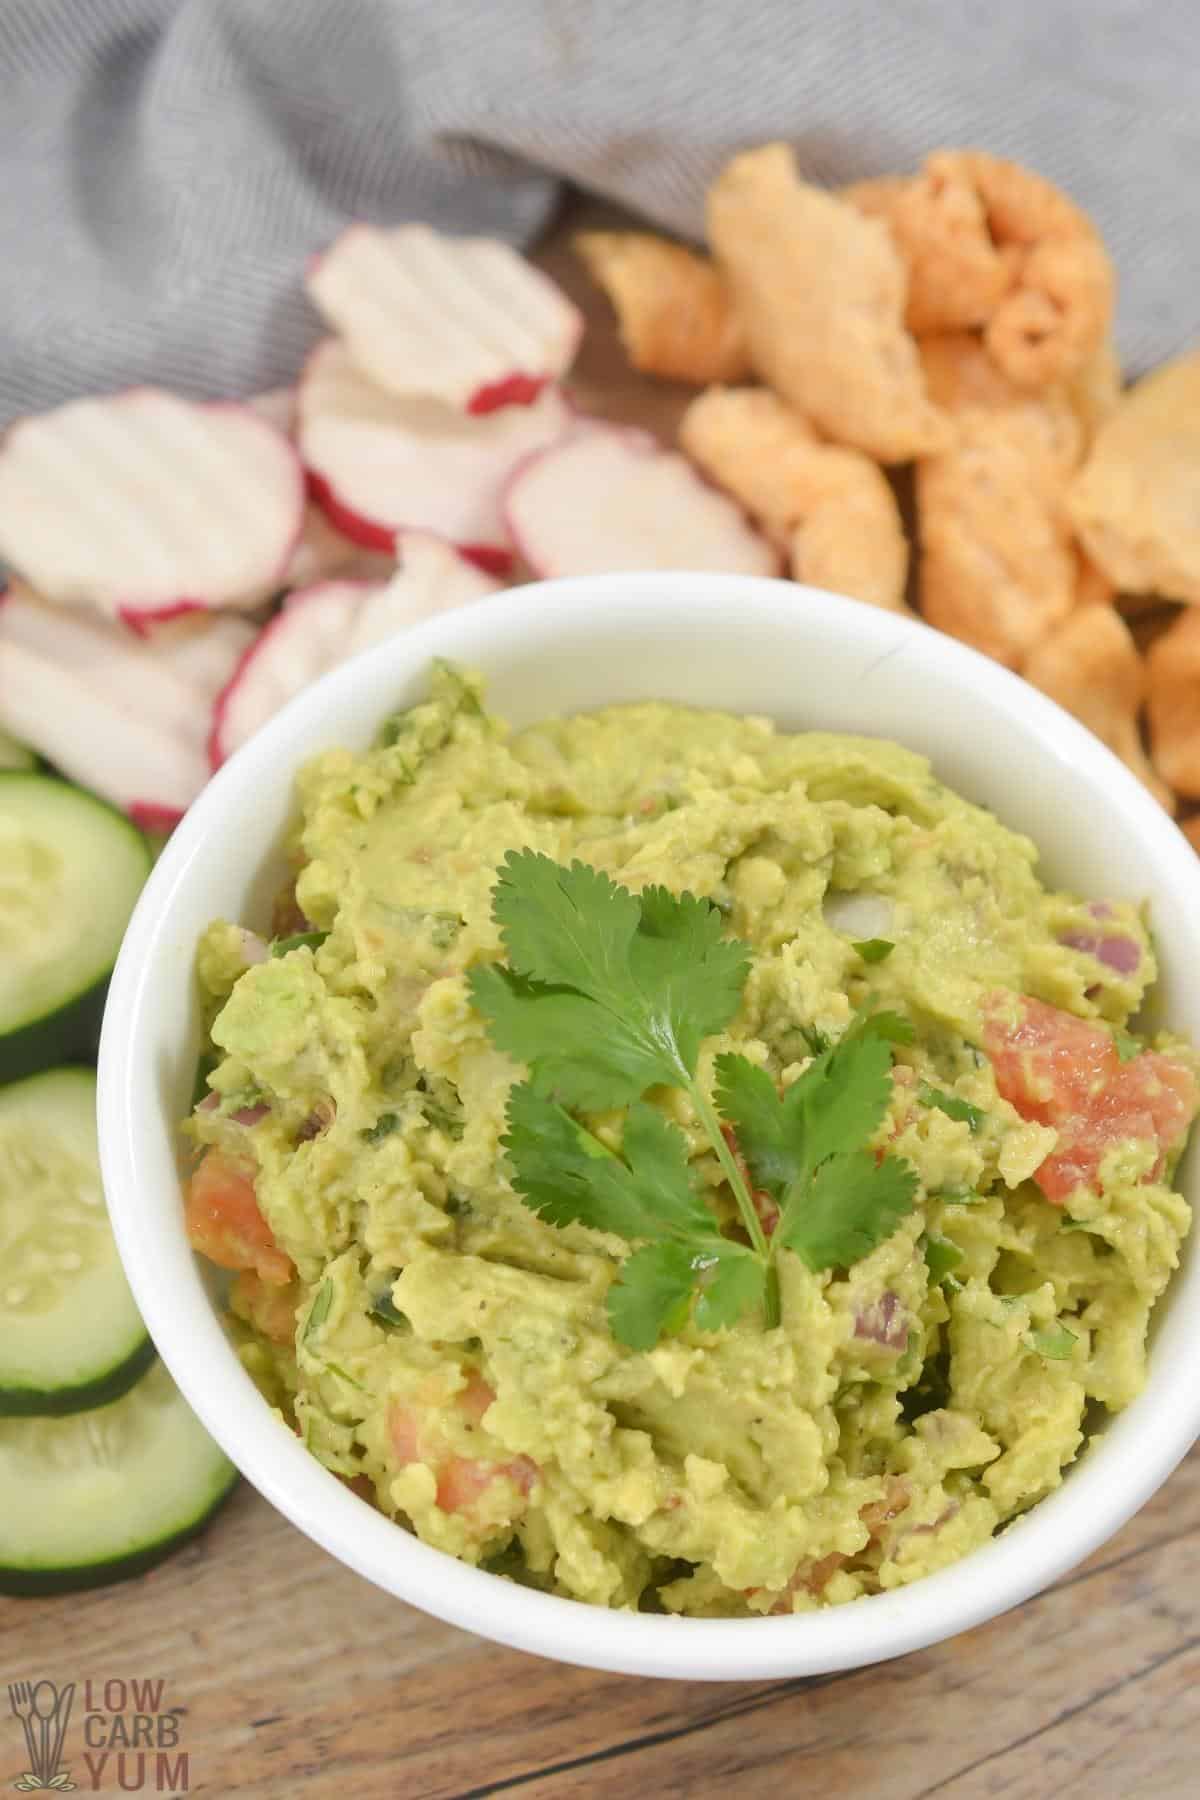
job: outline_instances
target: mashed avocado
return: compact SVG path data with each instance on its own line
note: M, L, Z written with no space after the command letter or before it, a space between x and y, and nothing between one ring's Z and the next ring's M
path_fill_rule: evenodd
M388 721L372 751L325 753L301 772L294 903L304 928L271 946L224 922L210 927L198 956L215 1064L188 1130L203 1155L188 1200L192 1241L237 1274L230 1300L245 1365L321 1462L430 1544L525 1582L596 1604L718 1616L805 1610L898 1586L959 1558L1053 1489L1099 1422L1140 1390L1149 1313L1174 1268L1190 1212L1170 1178L1196 1104L1195 1053L1164 1035L1148 1045L1128 1031L1156 969L1139 908L1044 890L1033 845L938 783L925 760L891 743L819 733L782 734L767 721L647 703L509 731L483 712L475 683L441 669L428 702ZM507 1094L522 1069L494 1047L468 993L466 970L502 952L490 902L498 864L519 846L597 867L634 892L652 883L710 898L754 956L736 1019L702 1048L701 1079L722 1049L744 1052L785 1090L868 1003L903 1014L915 1036L895 1049L889 1110L873 1140L917 1171L917 1203L895 1232L854 1266L816 1272L781 1250L782 1325L766 1331L759 1316L707 1333L688 1318L647 1352L616 1341L603 1304L630 1244L579 1224L547 1225L514 1194L502 1145ZM737 1231L722 1171L680 1092L650 1092L684 1134L715 1217ZM603 1141L621 1144L617 1112L589 1121Z

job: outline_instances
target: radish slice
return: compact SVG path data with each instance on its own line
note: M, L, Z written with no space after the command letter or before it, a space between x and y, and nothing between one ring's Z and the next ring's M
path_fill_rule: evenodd
M420 395L475 414L532 402L542 386L567 372L582 337L583 317L556 285L508 245L492 239L445 236L420 223L389 229L355 223L313 264L306 283L310 297L364 375L390 393L402 396Z
M329 339L315 350L302 377L298 399L298 442L313 495L336 529L367 549L389 552L402 529L424 529L443 537L501 573L511 556L511 541L502 519L501 498L505 481L523 458L558 439L568 429L573 415L558 388L547 388L529 407L509 408L484 418L470 418L431 400L389 396L363 378L340 343Z
M405 534L400 547L401 567L386 585L343 580L320 583L292 594L241 661L215 703L208 751L216 768L307 685L345 661L424 618L496 592L499 586L441 540L423 533Z
M296 391L294 387L281 387L250 396L245 403L248 408L285 435L290 436L294 428L296 407Z
M277 587L300 529L304 484L296 452L280 432L242 404L194 404L157 389L145 388L105 397L78 400L15 424L0 447L0 554L49 599L92 606L107 614L165 616L186 608L255 605Z
M528 459L515 473L507 489L505 513L510 533L535 574L546 577L611 571L666 568L775 574L779 567L777 553L749 524L733 501L706 484L682 455L660 449L646 433L589 423L562 442Z
M213 702L256 636L250 622L230 616L183 620L138 637L117 623L85 612L52 607L15 584L0 601L0 725L22 738L70 777L126 810L147 829L170 829L210 776L205 740Z

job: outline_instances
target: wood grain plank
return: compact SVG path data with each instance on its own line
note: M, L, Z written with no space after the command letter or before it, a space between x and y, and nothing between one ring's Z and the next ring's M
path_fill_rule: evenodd
M72 1599L9 1604L3 1619L4 1679L26 1672L64 1680L135 1674L166 1679L165 1704L182 1706L195 1793L313 1797L351 1790L368 1800L420 1795L439 1800L511 1791L530 1796L761 1792L819 1772L824 1792L886 1800L923 1800L934 1777L955 1800L1006 1792L1024 1798L1110 1792L1134 1800L1142 1773L1153 1774L1158 1795L1190 1793L1200 1734L1193 1691L1200 1592L1200 1455L1194 1455L1149 1506L1087 1565L1046 1596L955 1641L898 1662L810 1684L674 1684L594 1674L493 1648L398 1603L339 1567L244 1489L202 1541L141 1582ZM1042 1757L1054 1751L1055 1788L1039 1787ZM1090 1768L1099 1736L1105 1745L1100 1789Z

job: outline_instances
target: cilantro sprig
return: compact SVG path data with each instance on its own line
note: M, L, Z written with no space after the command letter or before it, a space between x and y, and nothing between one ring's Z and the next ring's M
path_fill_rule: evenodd
M717 1058L717 1097L728 1129L696 1074L702 1042L727 1026L737 1011L751 962L748 947L723 935L723 916L709 901L652 886L635 895L579 861L565 867L536 852L510 852L493 889L493 912L508 960L472 969L469 989L496 1045L528 1066L528 1078L511 1090L505 1139L515 1189L536 1213L557 1226L577 1221L635 1244L607 1295L610 1326L620 1342L642 1350L693 1315L701 1329L717 1329L758 1308L768 1328L779 1323L777 1250L793 1249L814 1271L854 1263L892 1233L915 1199L916 1175L906 1163L865 1148L889 1104L891 1044L912 1036L906 1021L887 1013L859 1019L837 1043L814 1035L812 1063L784 1094L745 1056ZM643 1095L661 1085L684 1092L730 1186L747 1244L726 1237L695 1182L684 1137ZM620 1153L612 1151L573 1114L627 1108ZM768 1237L746 1174L774 1203L779 1219Z

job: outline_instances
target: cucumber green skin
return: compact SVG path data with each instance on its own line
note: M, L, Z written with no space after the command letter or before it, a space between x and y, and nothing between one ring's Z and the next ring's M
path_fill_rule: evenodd
M110 974L110 969L88 990L52 1013L0 1036L0 1084L25 1078L60 1064L95 1059Z
M79 1060L94 1062L98 1049L100 1030L112 965L88 988L52 1012L0 1036L0 1084L23 1078L59 1064ZM150 872L152 861L147 839L126 815L85 788L76 790L96 807L108 813L142 844L146 855L146 874ZM9 777L25 780L38 770L0 768L0 782ZM47 777L66 787L76 787L52 771Z
M0 1387L0 1417L64 1416L110 1403L128 1391L155 1360L155 1346L147 1333L130 1354L104 1373L85 1383L48 1390Z
M207 1502L194 1520L150 1545L126 1556L80 1566L37 1570L0 1565L0 1594L16 1598L30 1598L60 1595L112 1584L138 1576L155 1566L203 1531L232 1494L240 1479L237 1471L231 1464L227 1481Z

